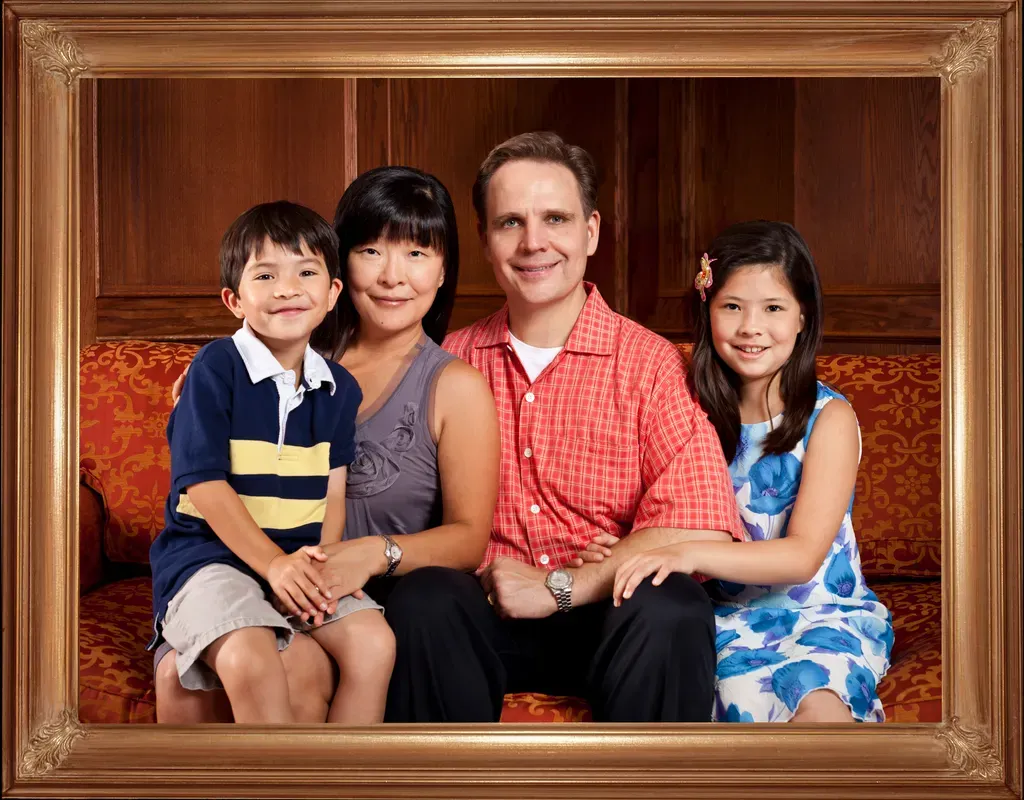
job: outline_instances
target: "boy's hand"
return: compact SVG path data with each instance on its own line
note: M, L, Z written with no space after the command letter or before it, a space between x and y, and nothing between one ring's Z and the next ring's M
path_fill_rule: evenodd
M575 567L581 567L585 563L599 563L612 555L611 547L619 542L620 538L608 533L601 533L594 537L584 550L579 553L568 565Z
M330 591L325 588L319 572L313 566L313 561L326 561L326 555L319 546L304 546L289 555L282 554L273 558L267 568L266 579L287 612L304 620L316 617L318 611L328 611L328 603L332 598Z
M670 573L675 572L691 574L694 570L687 555L687 542L681 542L636 555L624 562L616 571L613 590L613 602L616 607L621 606L622 601L630 598L638 585L649 575L654 574L651 585L659 586Z
M172 405L176 406L180 398L183 388L186 376L191 365L191 363L186 366L184 370L173 383L171 390Z

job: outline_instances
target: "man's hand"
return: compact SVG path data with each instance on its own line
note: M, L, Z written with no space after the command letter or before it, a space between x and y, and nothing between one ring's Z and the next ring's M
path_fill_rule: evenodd
M319 546L304 546L290 554L277 556L272 559L266 570L266 578L276 596L289 613L304 620L314 617L318 611L325 611L328 607L327 601L331 598L331 592L324 588L321 576L313 566L314 561L324 561L327 557Z
M388 560L385 554L385 543L381 537L371 535L356 539L339 542L323 546L326 557L325 562L315 565L323 582L334 597L353 595L360 599L363 595L362 589L370 578L382 574L387 570Z
M557 603L552 592L544 585L548 570L531 566L509 558L499 557L478 573L483 588L498 614L504 618L535 619L549 617L557 611Z
M612 555L611 547L619 542L620 538L608 533L601 533L594 537L578 555L569 562L569 566L580 567L585 563L599 563Z

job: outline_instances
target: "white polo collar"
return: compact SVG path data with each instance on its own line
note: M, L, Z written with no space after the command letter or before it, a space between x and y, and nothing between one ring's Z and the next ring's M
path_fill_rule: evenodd
M255 384L268 378L275 378L288 372L278 361L268 348L252 331L247 320L243 320L243 326L231 337L245 365L251 381ZM310 389L319 389L323 383L328 383L332 397L336 389L336 382L325 359L307 344L305 350L303 360L303 380Z

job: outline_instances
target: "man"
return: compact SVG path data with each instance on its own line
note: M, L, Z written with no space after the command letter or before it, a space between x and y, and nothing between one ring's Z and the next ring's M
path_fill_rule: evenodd
M388 602L388 618L400 643L385 716L388 721L497 721L506 690L585 696L601 721L706 721L711 716L715 667L715 623L709 599L693 576L674 574L656 589L647 581L618 609L610 599L615 568L632 554L681 540L741 538L741 527L727 469L716 434L685 385L685 365L673 344L610 310L594 285L583 281L587 259L598 247L600 221L594 165L588 153L550 133L530 133L512 138L491 151L481 167L473 191L482 245L509 302L499 312L447 337L444 347L484 373L495 397L501 430L501 463L498 501L488 551L476 576L435 567L412 571L397 584ZM576 555L595 540L604 560L572 566Z

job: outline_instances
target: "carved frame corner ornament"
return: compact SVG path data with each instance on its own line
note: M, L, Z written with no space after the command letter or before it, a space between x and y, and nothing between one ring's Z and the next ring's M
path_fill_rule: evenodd
M993 782L1002 781L1002 767L994 746L987 736L979 730L966 728L961 725L958 716L953 716L946 725L939 729L937 736L944 743L950 760L955 768L968 777Z
M66 85L70 86L80 74L89 68L83 54L75 41L65 33L48 24L36 22L25 22L22 27L23 42L32 53L35 61L47 72L60 80Z
M955 85L960 78L972 74L994 55L998 38L999 28L998 22L991 20L978 20L950 36L943 45L942 55L930 59L930 64L937 69L950 85Z
M40 726L31 737L21 760L21 774L27 777L39 777L49 773L61 765L70 753L77 741L89 735L88 730L80 723L76 709L63 709L56 717Z

